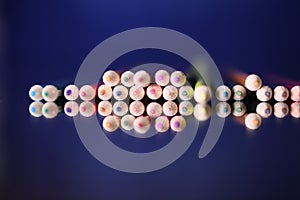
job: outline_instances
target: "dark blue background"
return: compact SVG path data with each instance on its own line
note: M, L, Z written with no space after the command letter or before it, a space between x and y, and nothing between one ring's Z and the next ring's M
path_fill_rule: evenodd
M1 131L0 138L0 196L9 199L97 199L155 199L300 199L300 121L289 117L279 121L274 118L264 120L261 128L255 132L247 132L244 126L227 120L221 137L214 149L206 158L200 160L196 157L203 138L201 131L187 152L173 164L161 170L145 174L127 174L108 168L93 158L83 146L76 132L73 120L62 115L53 120L37 119L30 116L28 112L29 99L28 90L34 83L67 83L72 82L81 63L89 52L102 41L119 32L138 27L153 26L169 28L179 31L195 39L206 49L222 72L232 67L248 73L255 72L263 78L273 73L299 82L300 22L300 8L299 1L269 0L238 0L146 1L103 1L97 0L73 1L61 0L43 1L39 0L17 1L1 1L0 22L1 35L0 102ZM148 56L135 58L140 61Z

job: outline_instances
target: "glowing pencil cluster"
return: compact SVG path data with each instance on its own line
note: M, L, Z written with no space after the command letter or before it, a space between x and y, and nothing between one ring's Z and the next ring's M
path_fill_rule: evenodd
M90 117L96 114L103 118L102 123L103 129L109 132L113 132L120 128L127 131L133 130L138 133L142 134L148 132L152 123L157 132L165 132L170 129L175 132L179 132L183 130L188 122L188 117L193 115L198 121L205 121L209 119L212 112L216 112L219 117L223 118L227 117L231 114L236 117L241 117L247 128L252 129L256 129L262 124L262 119L271 116L273 108L275 117L282 118L287 116L290 110L291 115L296 118L300 118L300 86L294 86L290 90L284 86L278 86L273 89L268 86L264 86L260 77L256 75L252 74L246 77L243 84L233 85L231 89L227 85L222 85L212 88L204 85L202 80L196 80L196 85L189 85L188 78L182 71L175 71L171 73L164 70L158 70L152 78L144 69L136 72L126 71L120 74L113 70L109 70L104 73L102 77L103 84L98 86L88 85L83 85L79 88L74 85L69 85L63 88L63 93L53 85L48 85L44 87L37 85L32 86L29 91L29 96L33 101L29 107L29 111L32 116L37 117L43 116L50 119L56 117L63 106L63 112L71 118L79 114L84 117ZM255 101L258 101L255 111L247 110L245 103L254 101L252 96L255 96ZM212 110L209 103L214 94L219 103ZM273 106L270 105L274 102Z

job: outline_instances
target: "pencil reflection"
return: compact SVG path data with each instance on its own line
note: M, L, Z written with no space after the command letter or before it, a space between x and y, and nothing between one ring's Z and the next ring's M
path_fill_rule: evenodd
M293 102L290 104L283 102L277 102L273 104L272 102L260 102L256 104L254 110L248 109L246 104L242 101L226 102L218 102L212 110L210 104L196 103L192 101L183 101L179 103L171 101L167 101L170 105L168 110L165 104L165 112L159 112L156 107L148 110L147 112L141 112L137 115L135 112L127 110L121 114L116 104L114 110L112 104L108 101L101 101L98 105L92 102L86 101L79 103L75 101L67 101L63 106L61 106L54 102L47 102L43 103L38 101L34 101L29 106L29 113L35 117L40 117L42 116L48 119L53 119L63 112L66 116L73 117L79 115L82 117L88 118L94 115L97 115L104 118L108 116L115 121L120 121L120 123L111 123L112 127L110 126L102 127L109 132L113 132L120 129L125 130L137 130L138 133L142 134L150 129L148 125L154 124L157 132L167 132L170 128L176 132L181 132L186 123L193 118L200 122L205 122L209 120L213 112L220 118L228 118L232 113L233 121L243 125L249 129L254 130L260 127L263 121L262 119L266 119L273 116L279 119L286 118L289 114L295 118L300 118L300 102ZM119 101L115 102L118 104L127 106L126 102ZM176 122L177 125L171 123L172 120L181 122ZM175 111L171 105L176 106ZM136 124L136 128L134 128L134 124ZM145 127L141 125L145 123ZM157 102L156 104L162 107ZM138 123L134 121L141 121ZM157 111L155 115L153 113ZM144 106L141 102L142 107Z

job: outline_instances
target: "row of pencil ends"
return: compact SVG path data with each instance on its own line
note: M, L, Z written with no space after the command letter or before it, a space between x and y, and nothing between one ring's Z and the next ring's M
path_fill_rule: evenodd
M80 99L83 101L90 101L96 98L103 100L108 100L112 98L119 100L123 100L129 97L134 100L140 100L146 96L151 100L155 100L162 97L166 100L173 100L177 98L184 100L191 100L192 98L199 103L209 103L213 94L220 101L228 101L231 99L237 101L242 101L248 96L254 93L258 100L265 102L274 99L275 101L282 102L290 100L293 101L300 101L300 85L295 85L289 89L282 85L278 85L273 89L267 85L263 85L260 77L255 74L248 75L242 83L233 85L230 89L227 85L220 85L213 88L207 86L203 80L198 80L194 85L190 85L185 74L180 71L176 71L169 75L168 71L160 70L155 74L155 82L151 83L151 77L146 71L142 70L135 73L128 71L124 72L120 79L118 74L111 70L104 73L103 78L104 83L98 86L88 85L83 85L79 88L78 86L71 84L63 88L63 95L60 89L53 85L47 85L43 87L40 85L33 85L29 91L29 97L34 101L40 101L42 100L51 102L56 101L59 96L63 96L65 99L74 101ZM212 89L216 91L212 94Z

